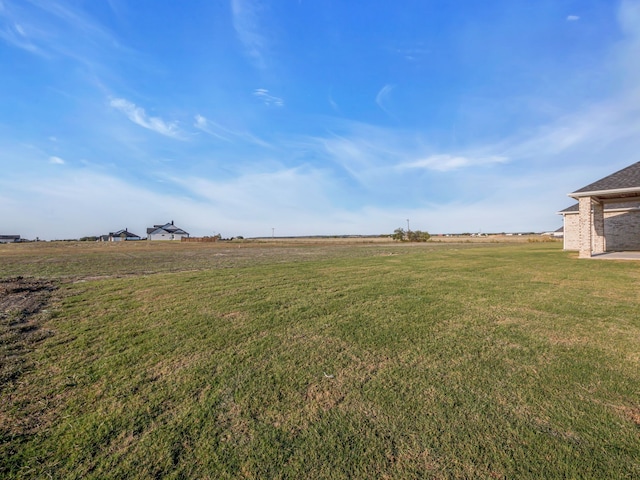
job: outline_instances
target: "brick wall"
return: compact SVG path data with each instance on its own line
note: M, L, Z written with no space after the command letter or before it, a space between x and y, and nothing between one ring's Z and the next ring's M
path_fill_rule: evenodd
M605 211L604 218L605 250L609 251L624 250L640 250L640 210L618 211ZM564 250L579 250L579 224L578 220L579 216L577 212L575 213L569 213L564 215Z
M622 212L615 212L605 213L605 230L606 246L607 250L640 250L640 211L636 210Z
M563 236L564 248L566 250L579 250L579 221L578 223L579 216L577 212L574 214L565 214L564 217Z

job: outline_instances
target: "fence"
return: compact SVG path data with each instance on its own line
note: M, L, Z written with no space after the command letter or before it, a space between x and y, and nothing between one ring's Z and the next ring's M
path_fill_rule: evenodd
M183 237L181 238L181 242L191 242L204 243L217 242L219 239L218 235L213 237Z

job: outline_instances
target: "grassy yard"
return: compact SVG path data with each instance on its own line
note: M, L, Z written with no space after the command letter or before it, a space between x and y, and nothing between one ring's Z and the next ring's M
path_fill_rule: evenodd
M0 247L0 278L22 276L57 284L50 305L29 320L26 333L44 332L30 339L16 332L20 311L4 312L1 339L6 358L20 358L20 366L0 384L0 478L490 478L640 478L640 262L578 260L556 243L506 244L263 243L150 245L142 242L130 245L36 244Z

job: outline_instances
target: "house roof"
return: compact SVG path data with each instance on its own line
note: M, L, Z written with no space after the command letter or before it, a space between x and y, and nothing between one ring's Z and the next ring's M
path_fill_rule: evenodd
M189 235L187 232L180 228L175 226L172 221L163 225L155 225L152 227L147 228L147 234L160 233L166 233L184 235Z
M110 232L110 235L119 236L123 234L124 234L128 237L139 237L139 236L131 232L130 232L125 228L126 229L122 229L115 232Z
M568 213L579 212L579 204L577 203L575 204L570 206L558 212L559 214Z
M634 193L640 193L640 161L629 166L573 192L569 196L576 198L586 196L591 196L595 194Z

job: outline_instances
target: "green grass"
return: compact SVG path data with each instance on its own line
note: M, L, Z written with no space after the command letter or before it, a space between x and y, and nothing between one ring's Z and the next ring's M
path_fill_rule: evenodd
M55 332L29 353L30 368L5 390L0 408L0 476L11 478L566 478L639 478L640 466L640 263L578 260L552 243L515 245L369 245L253 246L216 256L221 250L180 245L151 249L79 252L66 267L43 251L11 252L11 275L23 265L30 275L61 279L60 300L41 327ZM135 270L158 273L141 275L121 267L120 254L133 255ZM87 264L86 276L102 278L78 282Z

